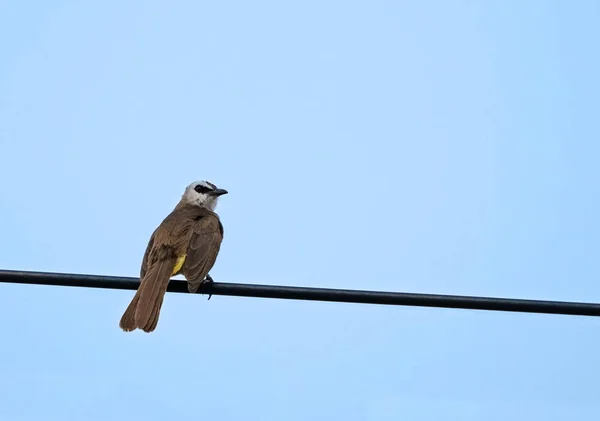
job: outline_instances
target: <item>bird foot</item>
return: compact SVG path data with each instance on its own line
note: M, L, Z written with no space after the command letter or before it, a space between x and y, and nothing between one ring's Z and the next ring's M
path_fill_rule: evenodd
M210 275L211 274L207 274L202 284L202 288L207 284L214 283L214 281ZM209 294L208 301L212 296L212 294Z

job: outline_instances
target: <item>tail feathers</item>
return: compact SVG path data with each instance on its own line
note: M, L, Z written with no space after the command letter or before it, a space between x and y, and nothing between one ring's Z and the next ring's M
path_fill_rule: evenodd
M139 299L139 290L138 290L127 308L124 313L119 323L120 328L126 332L130 332L134 330L138 327L135 321L135 313Z
M172 258L165 258L152 265L147 271L135 295L130 304L121 318L120 327L127 332L139 328L146 332L150 332L154 331L157 325L163 301L176 259Z
M154 331L158 323L159 316L162 305L164 299L164 295L166 291L166 286L169 284L165 284L165 289L162 293L158 298L158 302L155 307L155 310L148 321L147 325L143 328L145 332L149 332Z

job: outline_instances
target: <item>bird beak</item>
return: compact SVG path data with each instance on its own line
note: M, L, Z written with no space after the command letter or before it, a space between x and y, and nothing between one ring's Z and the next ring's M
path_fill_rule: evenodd
M228 192L227 190L223 189L215 189L215 190L208 192L208 195L217 197L223 195L227 194Z

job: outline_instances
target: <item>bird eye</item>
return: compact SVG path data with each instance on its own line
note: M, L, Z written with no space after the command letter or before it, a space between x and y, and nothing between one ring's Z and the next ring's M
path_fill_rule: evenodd
M211 190L211 189L203 185L198 185L193 189L197 192L201 194L204 194Z

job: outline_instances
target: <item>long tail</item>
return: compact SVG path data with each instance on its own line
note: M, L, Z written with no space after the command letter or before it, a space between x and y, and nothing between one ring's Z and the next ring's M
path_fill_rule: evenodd
M176 260L175 258L166 258L160 260L151 266L142 280L136 293L123 315L119 324L122 330L129 332L139 328L146 332L150 332L154 331L157 325L164 297Z

